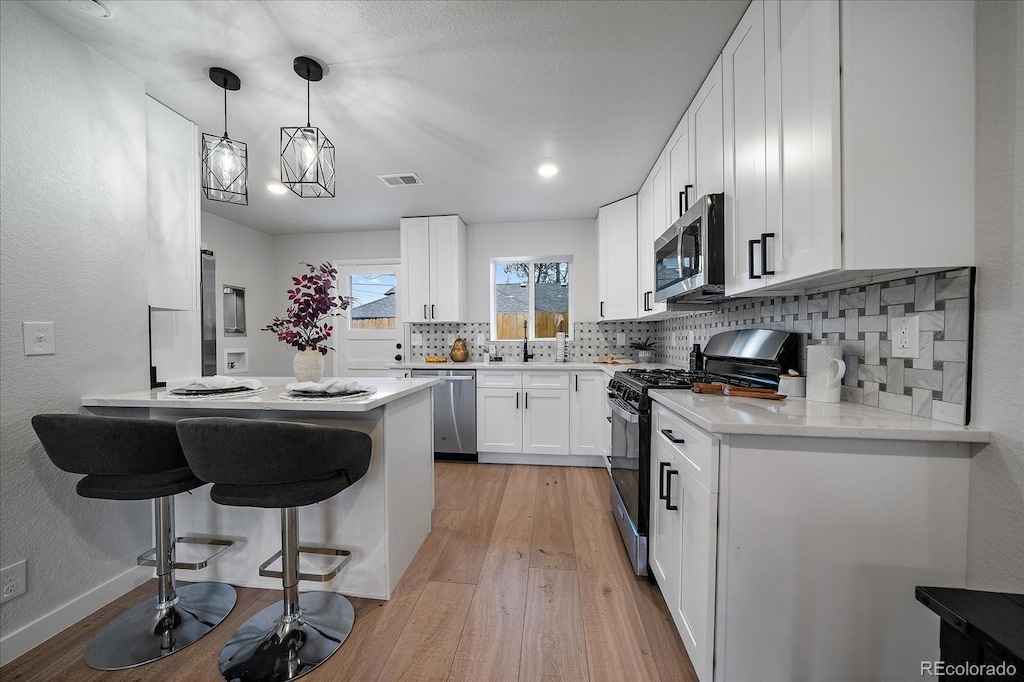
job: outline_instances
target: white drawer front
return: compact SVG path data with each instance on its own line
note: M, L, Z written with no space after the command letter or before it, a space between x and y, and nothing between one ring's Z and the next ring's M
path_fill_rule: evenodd
M699 482L711 492L718 492L718 472L719 440L659 404L654 403L652 426L652 441L667 444L676 452L680 463Z
M566 371L523 371L523 388L538 388L559 389L568 390L570 386L570 373Z
M477 384L478 388L522 388L523 372L515 370L477 370Z

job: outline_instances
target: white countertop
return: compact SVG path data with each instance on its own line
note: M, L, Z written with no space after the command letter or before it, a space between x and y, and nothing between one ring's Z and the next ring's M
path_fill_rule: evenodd
M430 363L422 361L389 365L388 369L395 370L426 369L439 370L456 370L460 369L485 370L505 370L584 371L588 370L601 371L613 376L614 372L632 368L650 369L671 368L680 369L676 366L662 363L640 363L617 365L589 362L569 362L565 363L543 362L510 362L506 361L496 362L460 362Z
M991 439L990 432L849 402L822 403L791 397L779 401L693 393L687 390L659 390L650 391L649 396L707 432L719 434L805 436L847 438L988 443Z
M169 388L164 388L110 395L88 396L82 398L82 405L89 407L136 407L156 409L184 409L191 408L235 410L270 410L316 412L363 412L372 410L439 383L437 379L425 378L357 377L359 383L377 386L377 392L362 399L347 401L289 401L279 397L285 390L285 385L296 381L290 377L245 377L257 378L267 387L266 391L243 397L231 397L182 399L161 397Z

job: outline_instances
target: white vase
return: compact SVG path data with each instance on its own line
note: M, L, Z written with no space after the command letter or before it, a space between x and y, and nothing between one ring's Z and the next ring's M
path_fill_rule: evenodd
M652 350L639 350L637 354L639 363L649 363L653 361L654 354Z
M293 369L296 380L300 382L318 382L322 379L324 368L324 357L319 351L311 349L296 352L293 362Z

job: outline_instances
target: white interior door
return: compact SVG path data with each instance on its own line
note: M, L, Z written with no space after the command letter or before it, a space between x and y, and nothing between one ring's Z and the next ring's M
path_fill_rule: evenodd
M338 270L338 294L348 296L355 296L356 300L348 310L336 318L335 333L334 376L387 376L387 365L395 363L398 355L405 357L401 319L401 271L398 262L363 262L356 264L335 264Z

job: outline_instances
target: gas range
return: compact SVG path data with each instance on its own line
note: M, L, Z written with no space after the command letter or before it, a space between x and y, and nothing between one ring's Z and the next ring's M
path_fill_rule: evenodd
M638 410L649 409L648 391L652 389L691 389L694 383L723 383L738 386L763 386L768 382L759 378L741 374L719 373L706 370L689 370L680 368L643 369L637 368L617 371L609 385L609 394L628 403Z

